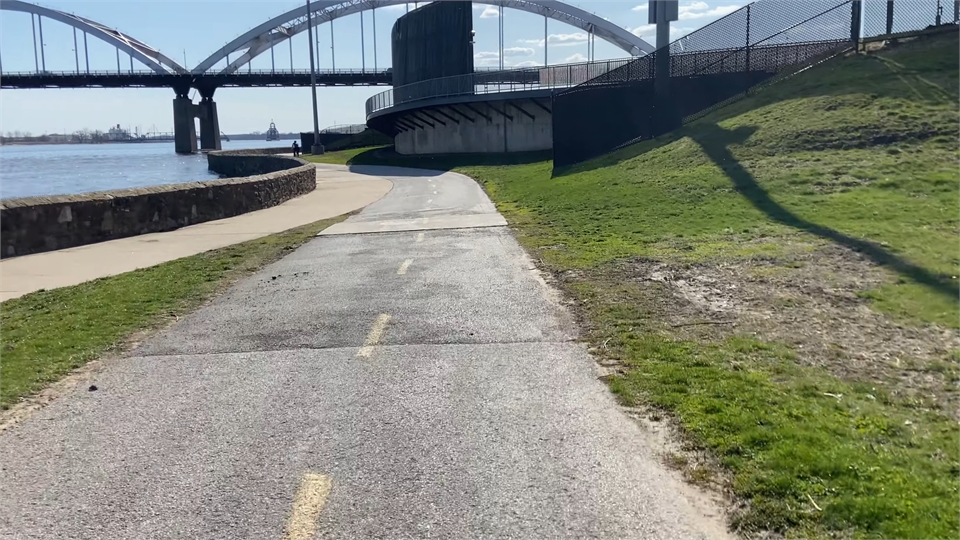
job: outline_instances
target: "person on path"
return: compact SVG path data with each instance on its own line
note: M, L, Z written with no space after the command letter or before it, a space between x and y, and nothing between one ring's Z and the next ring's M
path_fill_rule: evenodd
M295 140L292 145L292 149L294 157L299 157L300 153L300 149L298 144Z

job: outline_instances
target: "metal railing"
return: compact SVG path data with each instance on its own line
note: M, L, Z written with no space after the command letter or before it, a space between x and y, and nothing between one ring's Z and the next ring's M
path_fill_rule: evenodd
M339 124L322 129L319 133L338 134L349 135L361 133L367 129L366 124Z
M275 74L284 75L303 75L307 76L311 73L309 69L300 69L288 70L278 69L260 69L238 71L228 74L222 74L218 72L209 72L202 74L185 73L181 74L175 73L163 74L150 70L117 70L63 71L19 71L15 72L3 71L1 75L22 77L29 76L67 76L71 77L80 76L114 76L121 75L160 76L237 76L255 75L259 76ZM385 75L393 72L389 69L381 69L377 70L367 69L319 69L315 70L317 75Z
M377 112L399 105L423 100L458 96L503 93L510 92L572 87L630 63L634 58L609 60L507 70L478 71L468 74L427 80L394 88L373 96L366 103L366 113L368 117Z

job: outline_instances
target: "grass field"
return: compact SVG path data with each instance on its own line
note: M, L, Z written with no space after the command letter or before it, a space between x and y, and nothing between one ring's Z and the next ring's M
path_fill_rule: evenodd
M122 349L125 340L134 333L159 327L192 310L226 286L284 255L342 218L333 218L258 239L161 264L156 266L59 289L36 292L0 303L0 407L7 408L75 369L111 350Z
M585 333L603 363L619 370L609 385L625 404L644 407L652 420L670 419L682 432L683 450L664 456L694 481L720 486L736 495L731 525L744 535L772 531L792 537L894 538L955 538L960 536L957 507L960 466L957 411L960 245L958 241L958 43L956 33L899 44L871 54L835 59L716 112L671 134L561 172L543 155L499 157L403 157L382 148L323 156L324 162L381 163L460 171L481 181L522 242L576 302Z

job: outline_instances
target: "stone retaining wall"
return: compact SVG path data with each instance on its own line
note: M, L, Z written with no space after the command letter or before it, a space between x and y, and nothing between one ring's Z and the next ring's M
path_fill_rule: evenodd
M274 206L312 191L316 188L315 166L302 160L284 156L264 155L261 150L209 152L208 159L210 170L232 177L209 181L51 197L33 197L0 201L0 257L8 257L61 249L153 232L169 231L185 226L233 216Z

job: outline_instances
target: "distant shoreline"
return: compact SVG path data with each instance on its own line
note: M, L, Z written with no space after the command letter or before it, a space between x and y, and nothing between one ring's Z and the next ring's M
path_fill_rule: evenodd
M127 140L108 140L97 142L55 141L0 141L0 146L23 146L46 145L89 145L112 144L166 143L173 143L174 139L129 139ZM230 135L228 134L224 140L234 141L247 140L259 140L267 142L265 134L244 134ZM299 134L281 134L279 140L288 140L292 141L300 139Z

